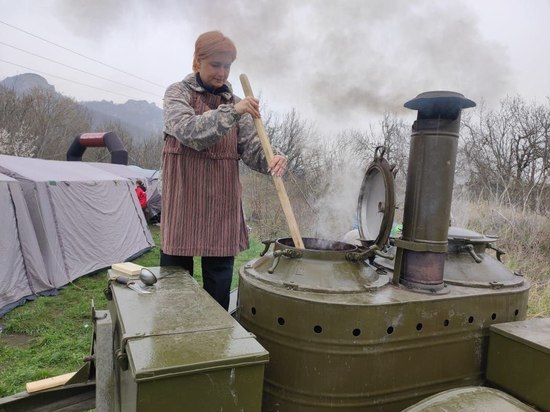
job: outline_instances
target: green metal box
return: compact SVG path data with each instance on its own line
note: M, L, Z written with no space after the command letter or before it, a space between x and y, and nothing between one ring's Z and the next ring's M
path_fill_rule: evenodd
M151 268L159 279L157 283L144 289L152 293L139 293L123 285L112 283L110 289L112 296L110 308L114 323L115 395L116 410L131 411L243 411L258 412L261 408L264 368L269 354L260 344L207 294L187 272L168 267Z
M487 371L487 378L489 382L501 388L527 403L533 405L541 410L550 411L550 318L539 318L529 320L491 325L490 330Z

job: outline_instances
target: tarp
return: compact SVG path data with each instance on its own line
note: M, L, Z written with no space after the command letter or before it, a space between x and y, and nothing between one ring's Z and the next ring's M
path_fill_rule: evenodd
M149 212L149 218L151 219L160 214L161 204L161 198L159 188L159 171L152 169L145 169L138 166L132 165L127 166L118 164L108 163L101 163L89 162L88 164L92 165L101 169L135 181L139 179L145 184L147 191L147 205Z
M132 181L81 162L55 161L0 155L0 172L18 180L22 188L41 252L48 278L54 287L58 288L82 276L110 266L115 263L133 259L153 247L154 243L137 199Z
M0 174L0 298L0 317L12 309L37 295L55 293L55 288L48 278L32 222L19 182L5 175Z

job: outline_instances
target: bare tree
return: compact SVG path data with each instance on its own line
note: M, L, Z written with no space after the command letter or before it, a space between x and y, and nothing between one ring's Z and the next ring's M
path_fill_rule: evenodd
M407 164L410 135L410 125L406 125L403 119L398 118L395 114L386 112L381 120L375 125L370 124L369 128L363 131L357 130L351 130L343 133L341 138L349 143L351 149L352 155L359 159L365 168L372 161L375 151L378 146L383 146L385 149L385 157L389 163L402 170L406 170Z
M483 105L478 109L477 116L470 116L464 122L464 133L465 141L463 149L465 157L470 167L468 186L477 196L502 202L508 205L541 212L549 211L550 191L548 185L549 163L550 105L528 104L519 97L508 97L502 101L498 111L486 111Z
M35 157L37 149L37 143L38 137L34 134L25 120L27 116L28 107L24 107L21 103L14 90L0 86L0 153L10 155L28 157Z
M161 165L162 151L164 143L163 136L161 135L151 135L149 138L139 143L134 143L132 152L128 154L131 162L141 167L148 169L153 169L158 170Z
M270 111L262 113L262 119L267 133L273 146L281 150L288 157L288 171L285 177L285 185L296 215L298 219L305 207L303 203L307 201L303 186L307 183L306 171L309 167L304 161L304 154L307 144L313 133L313 126L301 120L295 109L281 116ZM241 168L241 177L243 181L243 197L246 215L249 221L261 237L274 237L279 234L288 233L288 229L270 176L263 176L256 173L252 173L246 168Z
M8 132L6 129L0 129L0 154L23 157L32 157L36 151L36 139L31 136L21 129L13 133Z
M12 90L0 87L0 105L3 109L0 115L1 122L4 133L8 140L21 144L21 138L33 149L25 153L31 157L54 159L64 159L70 143L76 135L89 128L90 119L85 109L72 99L61 96L53 91L36 88L23 95L19 96Z
M271 114L265 123L266 132L270 138L272 145L279 148L288 157L288 169L294 172L299 172L302 167L304 145L310 139L312 132L312 126L301 120L294 107L291 111L283 115L281 119Z

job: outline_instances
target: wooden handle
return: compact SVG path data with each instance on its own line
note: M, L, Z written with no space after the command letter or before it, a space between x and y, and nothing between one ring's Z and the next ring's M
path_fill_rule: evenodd
M305 249L303 242L288 196L281 177L277 176L273 176L274 183L285 215L294 244L296 248ZM254 123L263 149L268 163L270 164L274 156L272 148L263 124L262 120L258 118L254 118ZM240 80L246 97L254 97L251 86L247 77L244 73L240 75Z
M26 392L31 393L48 389L64 385L74 376L76 372L72 372L66 374L60 375L53 377L47 378L40 380L26 383Z

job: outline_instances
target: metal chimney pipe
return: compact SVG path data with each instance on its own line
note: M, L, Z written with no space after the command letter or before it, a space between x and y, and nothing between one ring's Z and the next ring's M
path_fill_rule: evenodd
M418 110L418 115L412 129L405 199L402 238L397 241L396 270L400 282L408 287L432 291L439 291L444 288L443 276L445 257L447 251L448 233L459 131L461 110L465 108L474 107L475 103L459 93L447 91L434 91L421 94L404 104L406 108Z

